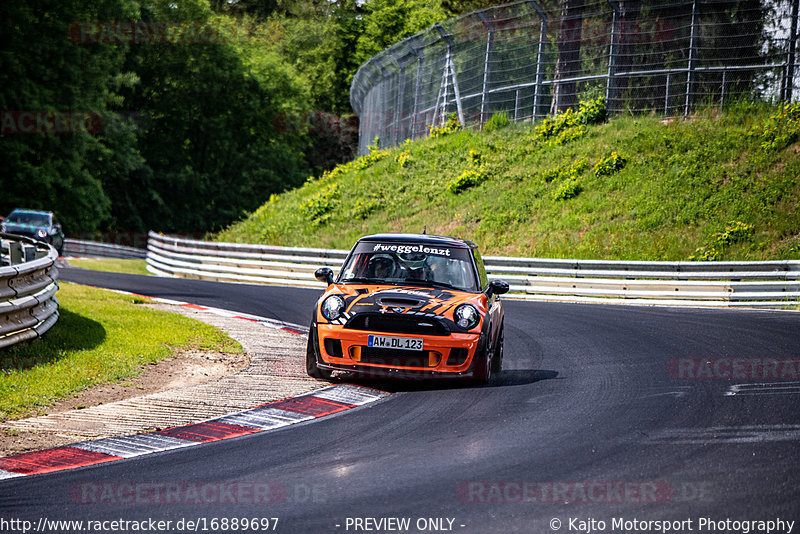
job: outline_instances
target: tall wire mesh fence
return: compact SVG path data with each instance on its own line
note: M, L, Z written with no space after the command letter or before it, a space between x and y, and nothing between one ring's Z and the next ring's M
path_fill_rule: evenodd
M725 106L743 100L787 101L800 94L796 79L798 0L698 0L667 3L636 0L523 0L477 11L442 22L396 44L368 60L356 73L351 88L351 105L359 117L359 154L365 154L376 136L383 147L428 134L428 127L442 124L454 112L462 125L483 126L492 115L504 111L512 121L529 121L576 106L582 94L604 94L609 113L653 113L667 115L686 115L699 106Z

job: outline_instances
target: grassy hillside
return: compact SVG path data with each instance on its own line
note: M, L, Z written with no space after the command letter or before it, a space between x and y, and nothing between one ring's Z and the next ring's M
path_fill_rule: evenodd
M686 121L644 117L620 117L604 123L602 100L585 103L578 113L562 115L537 124L504 124L503 117L497 115L483 132L460 130L453 124L433 132L430 137L388 150L373 149L371 154L337 168L295 190L274 197L248 217L217 235L218 240L296 246L349 248L359 236L377 232L422 232L474 239L488 254L548 257L667 260L800 258L800 107L743 106L722 114L709 110Z

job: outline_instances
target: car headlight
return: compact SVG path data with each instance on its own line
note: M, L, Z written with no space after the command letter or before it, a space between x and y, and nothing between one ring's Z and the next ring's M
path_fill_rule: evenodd
M456 324L463 329L469 330L475 327L480 322L480 315L477 309L472 304L463 304L454 309L454 319Z
M345 308L345 301L338 295L331 295L325 299L321 307L321 313L324 318L328 320L334 320L340 317Z
M46 230L42 229L38 229L36 232L36 235L41 238L45 238L47 235L47 234Z

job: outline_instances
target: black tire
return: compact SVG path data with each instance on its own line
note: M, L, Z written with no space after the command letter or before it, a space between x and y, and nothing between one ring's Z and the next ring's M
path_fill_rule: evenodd
M498 338L495 344L495 348L493 358L491 364L491 370L493 374L498 375L502 370L503 353L504 337L504 329L502 324L498 336Z
M473 380L476 385L486 385L490 382L492 374L492 359L488 347L488 342L480 356L476 354L474 363Z
M314 378L319 379L330 380L332 373L331 371L318 367L317 362L317 354L318 340L316 330L312 325L309 332L307 347L306 364L306 370L308 375Z

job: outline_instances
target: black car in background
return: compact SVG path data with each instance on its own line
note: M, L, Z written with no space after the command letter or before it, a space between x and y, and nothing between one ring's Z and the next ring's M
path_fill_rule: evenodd
M29 237L50 244L62 255L64 244L64 235L61 225L52 212L35 210L15 209L0 223L0 231L7 233Z

